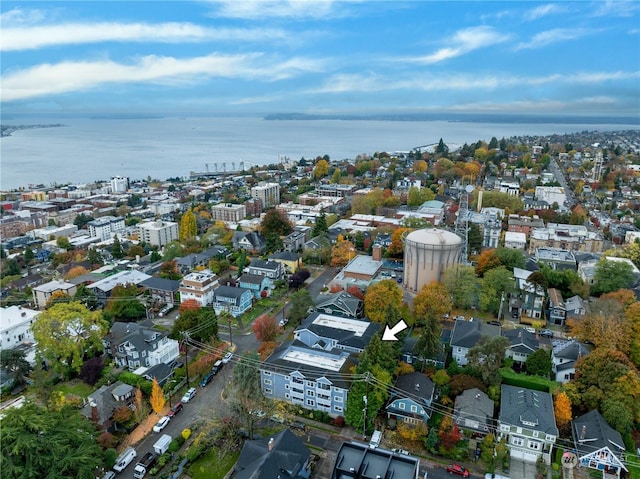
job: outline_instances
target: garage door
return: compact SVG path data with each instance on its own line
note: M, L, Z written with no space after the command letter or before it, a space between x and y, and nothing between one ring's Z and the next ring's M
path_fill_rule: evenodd
M538 458L537 454L518 449L511 447L511 456L512 458L521 460L525 462L536 463Z

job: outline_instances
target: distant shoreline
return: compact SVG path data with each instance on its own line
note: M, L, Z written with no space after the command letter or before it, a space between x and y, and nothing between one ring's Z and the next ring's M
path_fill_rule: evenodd
M7 137L11 136L13 132L21 130L31 129L46 128L55 128L68 126L63 124L36 124L34 125L0 125L0 137Z
M439 121L455 123L461 122L478 123L497 123L562 124L605 124L640 125L640 117L612 117L604 116L600 117L586 116L557 116L529 115L487 114L483 115L465 114L449 114L439 113L391 114L352 115L344 114L317 114L295 113L276 113L266 115L262 118L267 121L316 120L368 121Z

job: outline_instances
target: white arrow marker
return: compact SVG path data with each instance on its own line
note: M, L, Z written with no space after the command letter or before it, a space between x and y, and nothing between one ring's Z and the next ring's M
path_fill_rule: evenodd
M384 341L397 341L396 334L402 331L408 327L404 320L400 320L396 325L391 328L387 325L383 334L382 339Z

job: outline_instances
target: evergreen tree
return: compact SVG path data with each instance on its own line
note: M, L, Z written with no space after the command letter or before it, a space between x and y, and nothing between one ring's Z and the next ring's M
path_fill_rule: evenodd
M312 231L312 237L315 237L328 234L328 227L325 213L323 208L320 215L318 218L314 227Z
M119 239L117 235L116 236L115 234L113 243L111 249L111 253L115 259L120 259L124 257L124 253Z

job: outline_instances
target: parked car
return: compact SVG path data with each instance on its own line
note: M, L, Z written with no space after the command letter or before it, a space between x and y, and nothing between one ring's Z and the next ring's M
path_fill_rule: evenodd
M492 321L488 321L488 324L492 325L501 326L501 325L500 321L496 320L490 320Z
M196 388L193 387L189 389L182 398L181 401L183 403L187 403L195 396L197 391Z
M203 377L200 383L201 388L202 387L206 387L208 384L213 378L214 374L210 372Z
M394 448L393 447L392 452L399 454L408 455L410 454L409 451L402 449Z
M554 336L554 332L551 330L547 329L543 329L538 332L538 335L542 337L553 338Z
M229 362L232 358L233 354L231 352L227 352L229 353L226 353L222 360L223 363L225 364Z
M279 326L282 327L286 326L287 323L288 325L288 318L282 318L279 322Z
M168 424L171 419L172 418L168 416L164 416L153 427L153 431L158 433L162 431Z
M536 332L535 328L529 326L525 326L527 327L522 328L529 332L533 334L537 333Z
M172 418L173 417L179 413L183 408L184 406L182 402L179 402L173 406L170 410L168 414L168 416Z
M398 277L397 279L397 283L401 284L403 282L403 278L402 277Z
M451 464L446 467L446 471L450 474L458 475L467 478L469 477L469 471L465 468L462 466L458 464Z
M301 421L292 421L294 422L290 423L290 427L294 429L298 429L303 431L306 430L306 424Z

